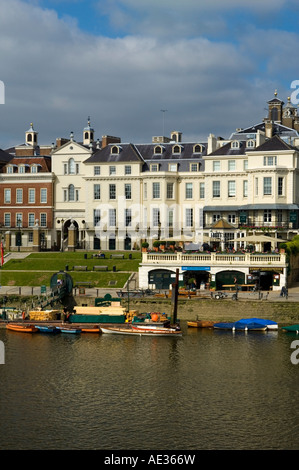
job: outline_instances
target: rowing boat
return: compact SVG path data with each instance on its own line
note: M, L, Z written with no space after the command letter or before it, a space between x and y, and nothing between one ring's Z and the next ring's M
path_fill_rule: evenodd
M64 333L77 334L81 333L81 329L79 328L66 327L60 326L62 327L56 327L61 331L59 332Z
M6 329L11 330L9 331L14 331L28 333L33 333L38 332L38 329L33 325L24 325L10 324L10 323L6 325Z
M158 329L160 328L144 329L140 328L108 327L102 327L101 329L103 334L116 334L138 336L157 336L172 337L172 336L176 337L182 335L182 331L180 330L164 328Z
M99 327L94 326L94 327L87 328L83 327L81 330L82 333L101 333L101 328Z
M59 333L59 329L54 326L44 325L35 325L35 326L38 330L41 333L45 333L54 334Z
M215 322L211 321L199 320L195 320L197 321L188 321L187 324L188 327L201 328L211 328L213 327Z

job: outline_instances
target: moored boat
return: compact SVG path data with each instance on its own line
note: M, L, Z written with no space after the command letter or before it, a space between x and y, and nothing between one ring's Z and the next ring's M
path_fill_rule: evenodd
M235 330L243 330L245 331L250 330L259 331L263 331L267 330L267 326L266 325L259 322L247 322L237 321L234 326Z
M169 336L177 337L182 335L182 331L180 330L164 328L161 329L157 328L147 329L127 327L128 328L122 327L102 327L101 329L103 334L114 334L142 336L158 336L171 337Z
M101 328L97 326L92 326L94 327L82 327L81 330L82 333L101 333Z
M79 334L81 333L81 328L75 328L64 326L60 326L58 327L57 327L60 331L62 333Z
M242 324L240 323L246 324L250 324L254 323L255 324L259 324L263 326L266 326L267 329L269 329L273 330L278 329L278 323L274 321L266 319L258 318L254 318L246 318L242 319L235 323Z
M40 333L45 333L54 334L59 333L60 330L54 326L46 325L35 325L35 326Z
M229 330L234 330L235 328L235 322L218 322L220 323L215 323L213 326L214 329Z
M206 320L197 320L195 321L188 321L187 324L188 327L201 328L211 328L213 327L215 322Z
M299 324L293 324L295 325L291 325L282 327L282 330L288 332L292 332L298 334L299 334Z
M38 332L38 329L33 325L24 325L8 323L5 328L11 331L14 331L28 333L34 333Z

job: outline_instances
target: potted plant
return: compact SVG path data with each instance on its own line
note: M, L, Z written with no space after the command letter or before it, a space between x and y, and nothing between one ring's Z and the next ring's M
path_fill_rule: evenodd
M160 245L160 241L157 240L153 242L153 245L154 251L158 251Z
M143 242L142 245L142 252L147 252L148 246L149 248L149 243L147 242Z

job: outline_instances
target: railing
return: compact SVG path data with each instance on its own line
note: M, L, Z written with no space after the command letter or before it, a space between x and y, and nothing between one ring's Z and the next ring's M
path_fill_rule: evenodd
M286 257L284 253L236 253L232 254L228 253L219 253L215 252L207 253L194 253L190 254L180 252L176 253L142 253L142 264L156 264L179 265L220 265L254 265L258 266L273 265L286 266Z

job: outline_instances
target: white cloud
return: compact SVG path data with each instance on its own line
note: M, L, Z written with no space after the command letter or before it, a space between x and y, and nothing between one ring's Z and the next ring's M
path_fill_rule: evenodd
M167 109L165 116L165 131L180 130L187 139L206 138L210 132L227 136L237 127L246 126L263 119L266 100L273 96L273 90L280 87L272 78L272 70L280 60L275 57L273 45L270 50L272 54L267 63L269 71L260 69L259 61L263 62L265 54L258 40L259 36L270 48L272 36L258 31L246 32L244 43L236 44L223 41L211 41L200 36L190 39L181 37L164 39L138 35L115 39L93 36L81 32L75 22L60 20L55 12L18 0L0 1L1 8L0 27L0 52L1 74L0 78L5 84L6 96L5 105L0 106L1 125L0 132L0 147L22 142L31 121L39 132L40 143L50 143L60 136L68 137L71 131L75 131L75 140L81 140L83 128L90 114L97 138L107 134L117 135L125 141L150 141L153 135L160 135L162 131L162 109ZM285 33L285 48L280 45L279 54L286 63L291 53L292 35Z

